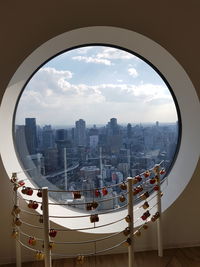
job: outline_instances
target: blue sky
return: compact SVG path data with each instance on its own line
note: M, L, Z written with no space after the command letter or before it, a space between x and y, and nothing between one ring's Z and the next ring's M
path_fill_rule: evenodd
M32 78L27 85L22 95L17 108L16 119L16 124L24 124L25 117L35 117L38 124L67 125L74 125L75 121L81 118L85 120L87 124L106 124L111 117L116 117L119 123L126 123L153 122L157 121L164 122L173 122L177 121L177 114L173 99L167 87L161 78L149 65L139 58L125 51L111 47L101 46L86 46L88 47L79 48L66 52L56 57L43 66Z

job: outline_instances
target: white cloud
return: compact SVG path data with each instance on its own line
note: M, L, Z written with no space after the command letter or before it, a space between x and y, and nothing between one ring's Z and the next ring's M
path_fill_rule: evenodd
M93 46L89 46L87 47L82 47L77 49L77 53L80 54L87 54L87 52L94 48Z
M88 103L90 100L94 102L102 103L108 102L125 103L134 102L149 103L154 102L155 105L157 100L160 104L162 98L164 102L172 100L172 98L167 89L164 85L159 85L147 84L142 83L137 85L131 84L122 83L122 80L117 80L117 83L105 83L93 85L88 85L83 83L79 84L74 84L69 82L71 75L66 71L55 71L54 69L44 68L40 71L44 74L41 76L39 72L34 76L31 81L27 86L22 98L28 95L32 97L38 105L40 103L44 106L55 107L62 101L66 101L66 103L72 105L74 101L84 101ZM68 75L68 81L66 78L66 72Z
M136 69L134 68L129 68L128 71L129 75L133 77L134 78L138 77L138 73Z
M101 53L99 53L95 56L98 58L113 59L131 59L136 58L135 56L130 53L127 52L120 49L112 48L108 47L110 48L103 48Z
M42 73L43 76L45 74L43 73L48 73L48 74L53 76L53 77L57 76L55 77L64 77L66 79L71 79L73 75L72 72L71 72L67 70L56 70L55 68L49 67L43 67L45 68L41 68L38 72L39 73L37 74Z
M173 121L173 114L176 114L174 103L169 91L165 85L156 85L149 83L142 83L137 85L122 83L122 80L116 80L116 83L105 83L90 85L83 83L76 84L71 82L72 72L65 70L57 70L53 68L43 68L34 75L21 97L17 111L17 121L24 122L24 117L36 117L39 123L64 124L69 125L81 117L85 119L89 123L103 123L112 117L117 117L121 122L148 121L152 121L156 120L163 121ZM170 112L166 111L170 108Z
M113 48L109 47L103 47L100 52L97 53L89 56L75 56L71 58L74 60L83 61L87 63L92 63L109 65L114 65L111 60L122 59L120 60L133 59L137 59L137 57L136 57L130 53L127 52L120 49ZM85 54L94 47L83 47L77 52L80 54Z
M71 58L74 60L83 61L87 63L92 63L101 64L108 65L108 66L112 65L111 61L110 60L97 58L93 56L75 56Z
M47 89L46 92L47 97L48 96L52 96L53 95L53 91L51 89Z

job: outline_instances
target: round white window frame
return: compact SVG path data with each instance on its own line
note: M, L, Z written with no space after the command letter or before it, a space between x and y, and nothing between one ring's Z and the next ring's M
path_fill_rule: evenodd
M34 71L47 60L60 52L77 46L95 43L105 44L117 46L133 51L145 58L155 66L164 76L172 88L180 109L182 121L182 136L179 151L176 160L170 173L167 183L167 188L162 198L162 211L164 211L176 200L186 187L192 176L197 164L199 157L200 144L199 140L200 132L200 125L198 119L198 114L200 114L200 109L199 100L194 87L187 74L182 67L171 54L158 44L152 40L138 33L125 29L107 26L94 26L84 28L76 29L62 34L48 41L35 50L31 55L27 57L17 70L10 81L3 97L0 109L0 128L4 130L0 130L0 152L4 166L9 177L10 177L12 172L19 172L20 179L25 179L27 178L20 165L15 152L12 133L13 118L17 101L22 89ZM66 228L83 228L91 226L88 218L81 218L81 224L78 219L71 220L52 218L52 221ZM121 222L107 227L98 228L94 230L85 230L85 232L98 233L107 233L119 231L126 227L125 220ZM96 225L102 225L126 216L128 211L124 210L110 214L100 215L100 222ZM50 215L66 214L66 208L50 205ZM77 211L67 209L67 216L81 215ZM26 181L26 186L33 186L30 180ZM136 218L142 214L138 213ZM139 226L139 222L134 226ZM35 197L36 201L39 198Z

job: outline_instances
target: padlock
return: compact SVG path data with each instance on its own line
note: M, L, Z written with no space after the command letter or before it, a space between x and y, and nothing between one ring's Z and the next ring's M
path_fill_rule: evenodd
M40 188L37 193L37 196L41 198L42 196L42 190Z
M81 198L81 194L80 191L75 191L73 192L74 198L75 199L80 199Z
M127 239L124 243L123 241L123 245L127 247L131 245L131 240L132 239L128 238Z
M102 195L104 196L108 194L108 191L106 187L105 186L102 190Z
M84 263L84 256L80 255L78 257L77 255L76 262L78 264L83 265Z
M57 234L57 231L53 229L50 229L49 234L50 237L55 238Z
M124 235L126 236L130 234L130 228L128 227L126 227L123 232Z
M97 214L92 214L90 217L90 221L91 223L98 222L99 222L99 218Z
M122 190L126 190L127 189L127 185L123 182L120 186L121 191Z
M121 195L119 198L120 202L124 202L126 199L124 195Z
M147 209L149 206L148 202L146 200L143 205L142 204L143 209Z

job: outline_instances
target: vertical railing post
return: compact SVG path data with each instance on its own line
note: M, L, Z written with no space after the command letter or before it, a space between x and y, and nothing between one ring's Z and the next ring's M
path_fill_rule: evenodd
M65 176L64 182L65 186L65 190L68 190L68 182L67 167L67 149L65 146L64 151L64 156L63 154L64 158L64 178Z
M134 265L134 221L133 204L134 206L133 199L133 193L132 188L133 182L133 178L129 177L128 178L128 185L127 189L128 193L128 214L130 218L129 223L129 228L130 232L129 234L130 244L128 248L128 265L129 267L133 267Z
M159 214L159 216L157 220L157 234L158 252L158 256L161 257L163 256L163 248L162 231L162 214L161 199L160 176L160 165L156 165L155 168L155 170L157 178L157 184L158 188L157 195L157 211Z
M52 265L51 261L51 257L50 242L49 231L50 227L49 218L49 213L48 196L48 187L43 187L42 190L42 202L43 218L44 236L44 244L45 262L45 267L51 267Z
M17 233L16 240L16 265L17 267L21 267L21 244L19 243L20 239L20 234L19 227L15 227L17 228L18 235ZM15 196L15 207L19 207L19 202L17 190L16 188L14 192ZM15 215L16 217L16 218L20 219L19 213Z

